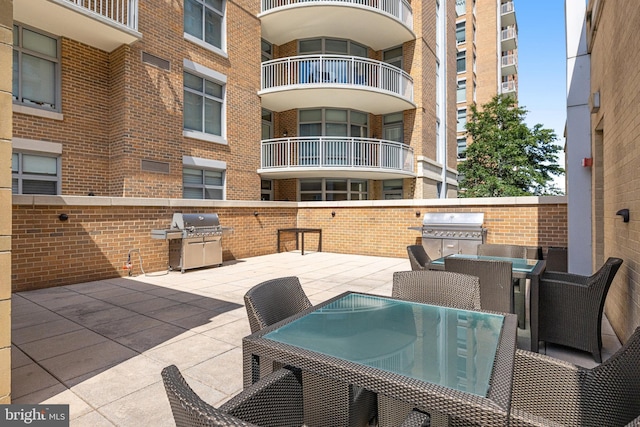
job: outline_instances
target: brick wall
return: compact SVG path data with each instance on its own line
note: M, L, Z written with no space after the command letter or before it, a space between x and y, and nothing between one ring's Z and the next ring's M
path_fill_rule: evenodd
M168 241L151 239L150 230L168 228L174 212L215 212L219 214L221 225L234 228L234 234L223 237L222 244L224 261L276 253L277 229L295 227L323 228L323 251L329 252L405 258L407 245L421 241L419 232L407 229L411 226L420 226L425 212L484 212L489 242L549 246L566 246L566 204L563 198L553 198L540 202L538 198L520 198L518 203L490 204L500 199L491 199L479 204L472 199L451 199L445 204L437 201L421 200L328 203L264 202L227 202L150 199L144 200L92 197L13 196L12 283L13 292L123 276L128 273L123 268L131 249L139 250L145 273L166 270L168 262ZM282 235L281 250L295 249L294 235ZM316 250L317 235L309 234L304 237L306 250ZM133 274L141 274L139 255L132 253ZM64 222L59 219L60 213L66 213L69 219Z
M13 5L12 0L0 0L0 404L11 404L11 272L12 268L11 257L11 191L12 113L12 60L13 50L12 41Z
M624 341L640 324L640 223L637 219L640 211L640 198L637 193L640 186L640 135L638 121L640 114L639 94L640 90L640 45L635 37L629 37L640 25L640 16L635 0L620 0L612 2L604 2L595 37L590 40L591 52L591 93L600 91L600 110L591 114L592 148L594 163L592 170L592 194L594 210L593 223L594 237L594 266L600 266L607 257L618 257L624 260L607 296L605 312L618 336ZM625 223L614 213L623 208L628 208L631 213L629 222ZM588 7L593 7L597 3L591 0Z

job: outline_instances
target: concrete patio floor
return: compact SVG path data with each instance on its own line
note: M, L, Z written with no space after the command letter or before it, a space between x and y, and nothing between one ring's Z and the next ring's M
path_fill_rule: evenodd
M284 276L298 276L311 302L315 304L348 290L391 295L392 272L411 269L407 259L311 252L293 251L227 262L221 267L193 270L185 272L151 273L129 278L119 278L12 294L12 403L29 403L70 404L71 426L174 426L173 420L160 375L162 368L170 364L176 364L192 387L206 401L217 406L242 389L242 337L251 333L242 297L248 289L261 281ZM588 367L596 366L591 355L549 345L547 354ZM608 358L620 345L605 319L603 330L603 358ZM525 346L529 330L519 330L519 341Z

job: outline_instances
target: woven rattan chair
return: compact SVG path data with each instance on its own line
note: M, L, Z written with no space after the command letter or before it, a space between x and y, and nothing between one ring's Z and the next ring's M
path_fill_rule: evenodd
M393 277L392 297L427 304L438 305L469 310L477 310L481 309L480 298L480 287L478 277L453 272L443 271L425 270L427 271L408 271L394 272ZM423 421L428 420L428 415L412 412L412 405L383 395L378 395L378 408L379 426L384 427L396 427L400 425L417 425L421 426Z
M302 426L304 422L303 415L303 399L302 386L299 372L283 368L263 378L222 405L217 409L203 401L189 386L175 365L171 365L162 369L162 378L175 421L176 427L211 426L232 426L236 427L251 426Z
M638 328L622 348L602 364L592 369L588 369L550 357L523 350L516 350L511 412L511 426L547 426L552 425L592 427L609 426L607 427L639 425L640 405L640 328Z
M546 264L545 271L549 271L568 272L568 249L565 247L549 247L547 253Z
M408 245L407 250L409 259L412 270L427 270L431 260L429 256L422 245Z
M479 277L481 309L506 313L514 313L514 299L512 273L512 263L507 261L480 260L472 259L447 257L445 260L445 270Z
M480 298L480 287L478 277L446 271L425 270L427 271L410 271L394 272L393 277L392 297L417 302L470 310L477 310L481 309Z
M244 299L252 334L264 328L313 306L301 286L299 279L293 276L269 280L254 286L245 294ZM314 418L323 417L322 411L318 409L326 402L334 398L336 412L343 411L348 413L336 415L348 417L350 426L367 425L370 419L376 415L376 395L368 390L348 384L330 380L309 372L303 372L303 381L305 385L305 404L308 408L308 416ZM264 360L260 363L261 377L270 373L282 367L281 363ZM316 410L320 413L317 417Z
M254 286L244 295L244 300L249 320L251 331L253 333L313 306L301 286L299 279L293 275L289 277L283 277L265 281Z
M541 247L529 247L517 245L503 244L480 244L477 248L477 254L484 256L493 256L515 258L542 259ZM526 279L514 279L514 310L518 317L518 326L522 329L526 329Z
M602 316L605 300L611 284L623 260L611 257L606 262L598 271L591 276L583 276L569 273L553 272L546 272L540 277L539 293L538 337L540 341L563 345L592 353L595 360L601 362L601 353L602 341L601 332Z

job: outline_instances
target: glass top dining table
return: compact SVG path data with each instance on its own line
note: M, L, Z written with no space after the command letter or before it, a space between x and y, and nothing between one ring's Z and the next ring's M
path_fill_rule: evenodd
M536 267L542 260L518 258L514 258L490 256L485 256L469 254L452 254L431 261L430 266L431 269L440 269L444 270L445 262L445 258L459 258L479 260L492 260L507 261L512 263L512 271L515 278L524 278L533 273Z
M463 310L417 303L367 294L347 292L243 339L244 379L246 387L259 378L259 358L264 357L393 397L429 411L473 420L480 417L485 421L493 416L497 426L505 422L510 394L516 335L516 315Z

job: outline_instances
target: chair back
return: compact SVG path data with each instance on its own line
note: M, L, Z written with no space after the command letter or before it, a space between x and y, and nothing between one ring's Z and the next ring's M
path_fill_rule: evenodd
M589 287L589 291L594 298L595 302L597 297L599 300L599 309L598 324L600 324L602 320L602 315L607 294L613 280L623 261L621 258L609 257L603 266L598 271L588 278L587 285Z
M410 262L411 267L413 271L420 270L427 270L431 260L429 256L422 245L407 245L407 251Z
M410 271L394 272L393 277L392 297L416 302L469 310L481 310L479 278L474 276L446 271L425 270L423 271Z
M638 327L623 346L612 356L601 364L590 370L585 383L584 395L591 398L592 402L585 402L586 419L592 425L617 425L622 426L632 422L640 415L640 327Z
M568 249L565 247L549 247L547 253L545 270L549 271L568 272Z
M253 424L247 423L233 416L226 414L203 401L190 387L185 380L179 370L175 365L171 365L164 368L161 373L165 389L171 408L176 426L177 427L208 426L224 426L228 425L239 426L253 426Z
M527 248L523 246L518 245L502 244L479 244L477 248L477 255L486 256L492 256L514 258L525 258L527 254Z
M247 312L252 334L267 326L274 324L290 316L300 312L312 306L312 305L301 286L299 279L294 276L273 279L260 283L250 289L244 296L245 305Z
M512 276L512 263L507 261L481 260L449 257L445 258L445 270L475 276L479 278L480 291L480 297L482 309L507 313L514 313L514 286Z

